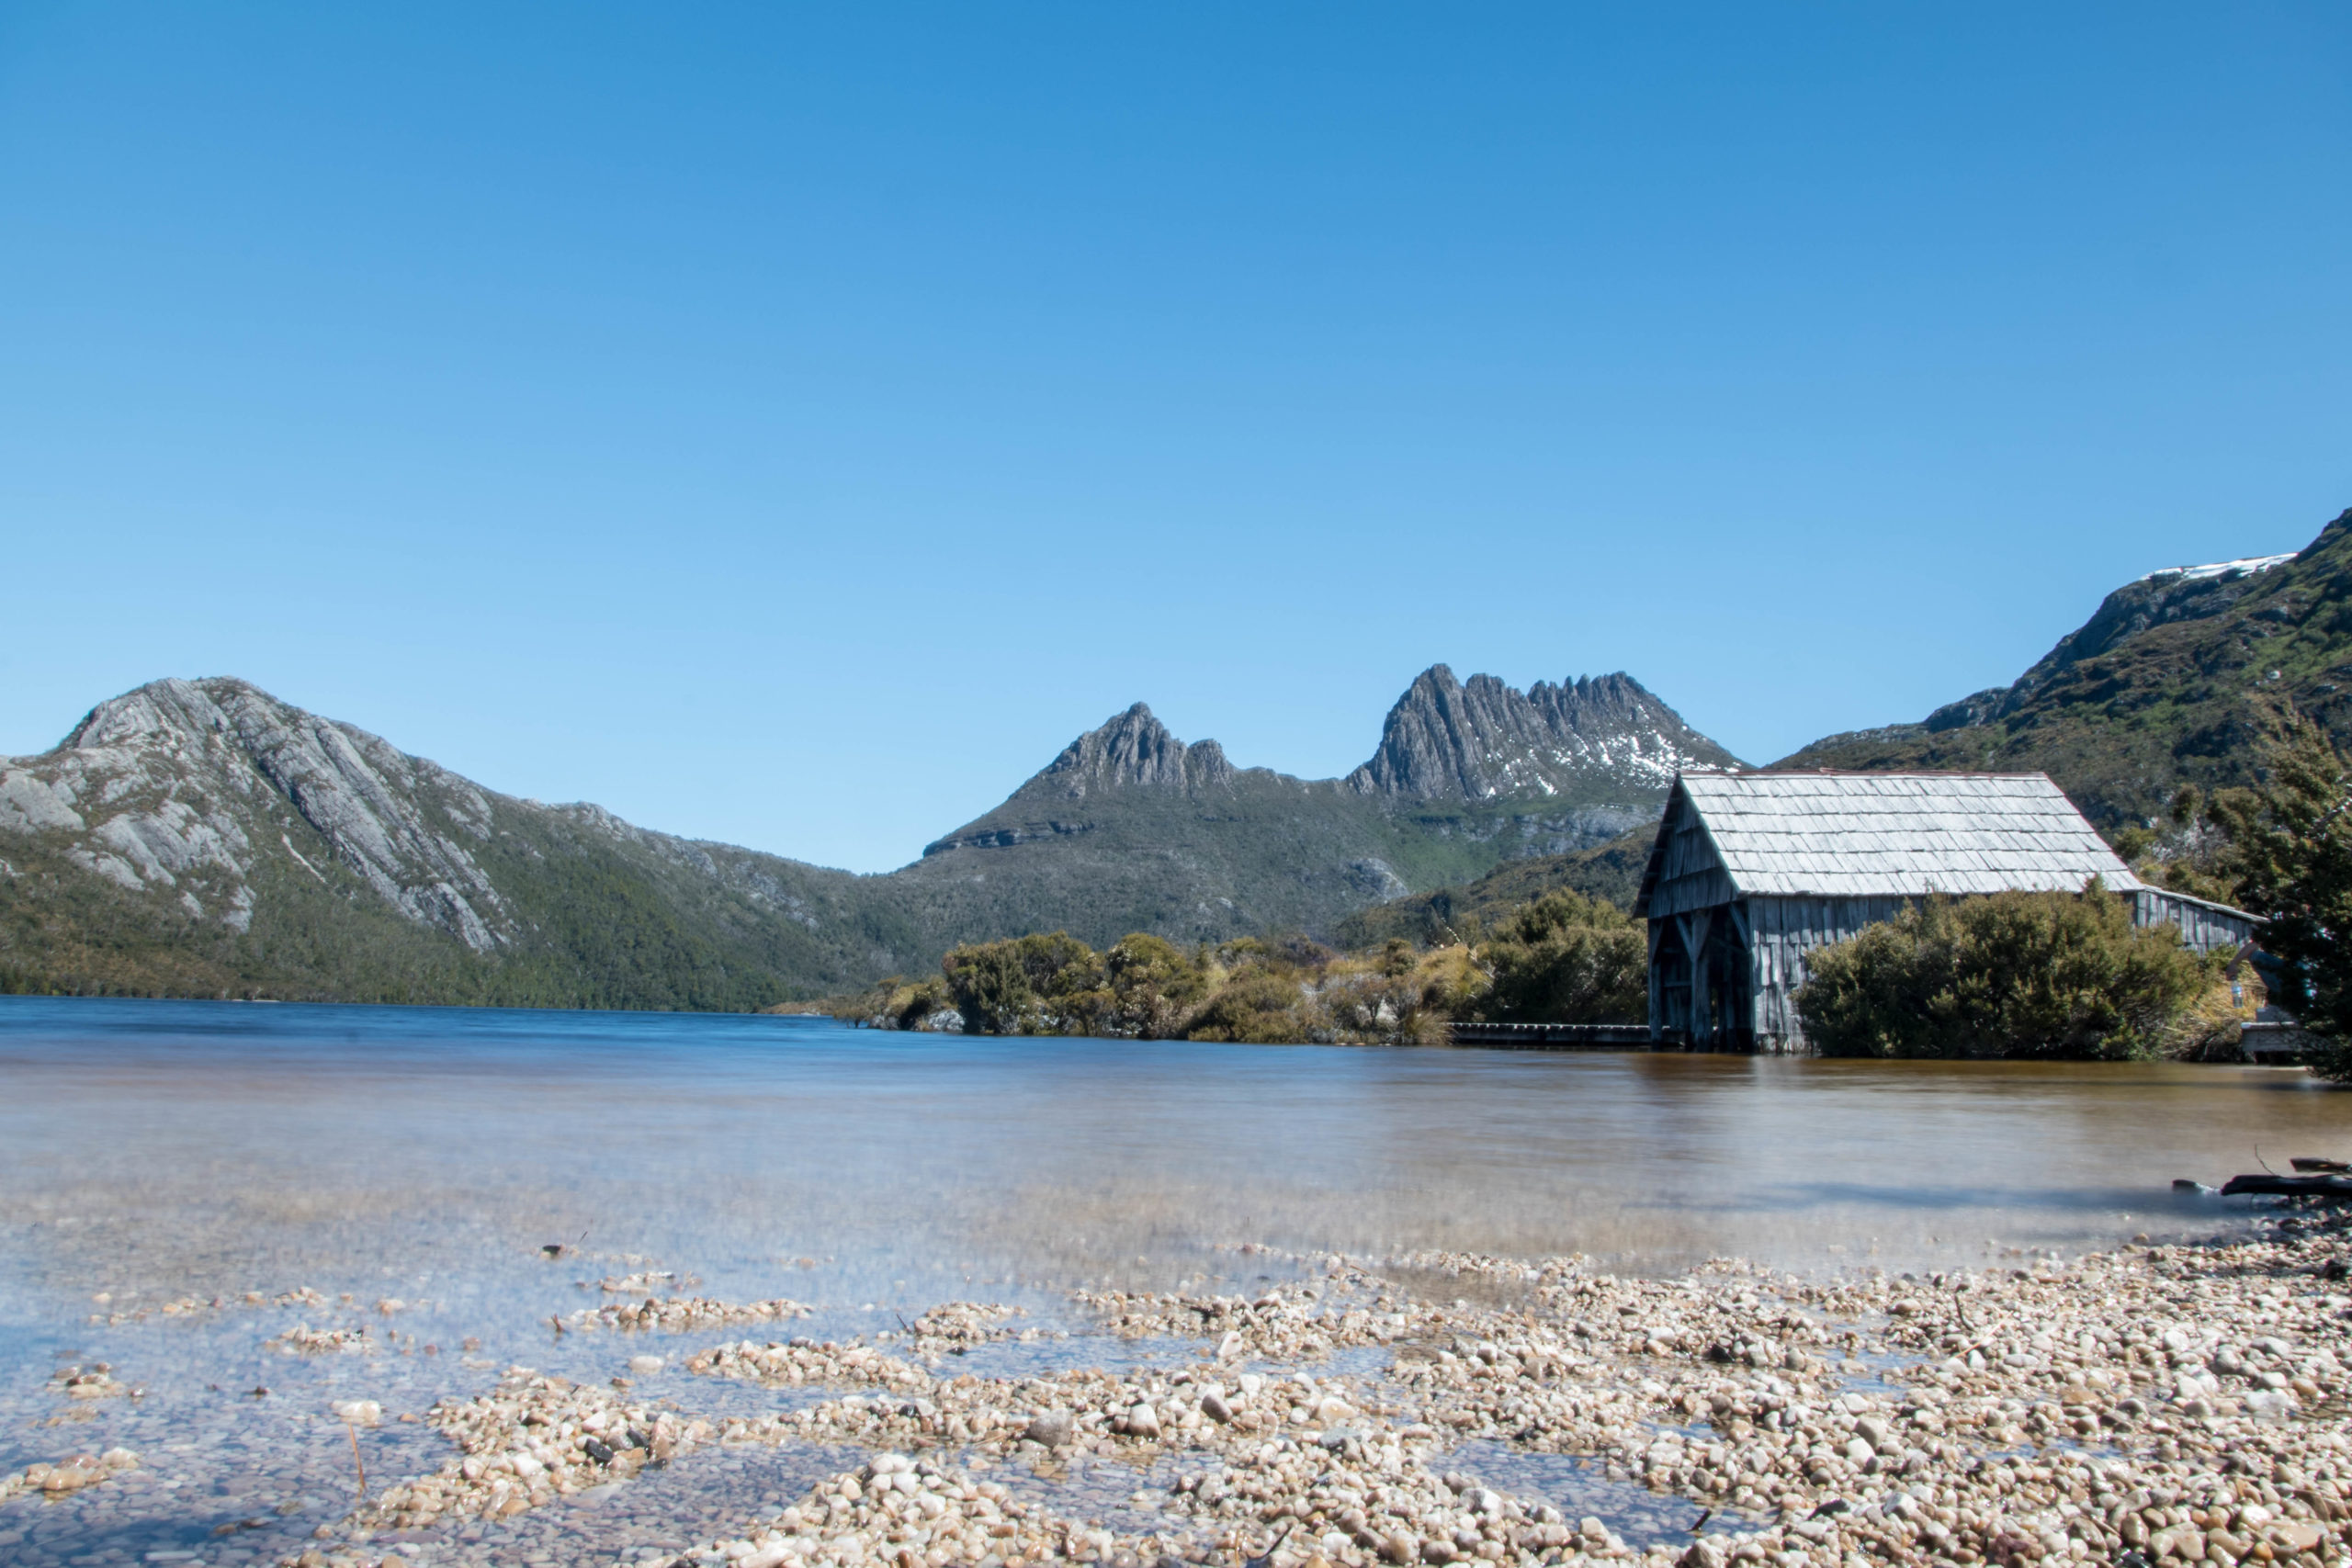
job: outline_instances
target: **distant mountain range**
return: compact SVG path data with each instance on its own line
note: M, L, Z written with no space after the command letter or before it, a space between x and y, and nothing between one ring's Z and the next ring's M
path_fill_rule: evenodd
M1461 683L1441 664L1419 676L1391 711L1374 756L1345 779L1311 781L1232 765L1214 740L1184 745L1139 704L1080 738L997 809L933 842L912 866L867 877L635 827L592 805L551 806L497 794L347 724L307 713L235 679L162 680L100 705L51 753L0 763L0 988L613 1007L747 1008L929 969L956 942L1060 928L1100 946L1137 929L1193 942L1289 929L1324 933L1352 910L1487 871L1503 860L1600 843L1653 817L1677 768L1734 760L1623 673L1519 692L1487 675Z
M933 841L913 865L869 877L635 827L592 805L551 806L497 794L347 724L304 712L236 680L160 681L100 705L51 752L0 762L0 989L661 1008L751 1008L929 970L954 943L1063 928L1098 948L1134 930L1188 942L1290 930L1354 941L1439 937L1556 885L1624 899L1667 787L1678 768L1738 764L1624 673L1519 692L1488 675L1460 682L1442 664L1422 673L1391 708L1372 758L1343 778L1312 781L1233 764L1214 740L1183 743L1138 704L1079 738L997 808ZM2045 770L2108 831L2158 818L2178 784L2248 782L2266 705L2289 700L2352 740L2352 511L2300 553L2161 570L2120 588L2014 683L1951 703L1921 721L1825 738L1772 767Z
M2352 511L2343 513L2301 552L2157 570L2109 593L2092 616L2010 685L1978 693L1941 707L1923 720L1827 737L1770 766L1779 770L1810 768L2047 772L2103 831L2159 824L2183 783L2210 788L2254 783L2266 710L2284 702L2325 724L2341 745L2352 745ZM1646 826L1610 843L1550 856L1511 861L1464 885L1432 889L1357 912L1336 928L1341 940L1362 944L1397 935L1431 941L1560 886L1627 903L1637 886L1649 841Z

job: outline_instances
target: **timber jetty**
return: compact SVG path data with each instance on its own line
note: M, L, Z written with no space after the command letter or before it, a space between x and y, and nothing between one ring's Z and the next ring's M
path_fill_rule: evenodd
M1449 1026L1450 1042L1456 1046L1551 1051L1589 1050L1603 1051L1645 1050L1662 1043L1671 1048L1680 1046L1679 1032L1665 1042L1655 1041L1648 1024L1504 1023L1458 1022Z

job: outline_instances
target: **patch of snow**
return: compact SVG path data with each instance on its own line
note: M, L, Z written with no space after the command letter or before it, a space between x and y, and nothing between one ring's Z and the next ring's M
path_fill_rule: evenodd
M2211 579L2233 573L2251 575L2267 570L2295 559L2295 551L2284 554L2259 558L2246 558L2217 563L2165 569L2147 574L2142 581L2184 581Z

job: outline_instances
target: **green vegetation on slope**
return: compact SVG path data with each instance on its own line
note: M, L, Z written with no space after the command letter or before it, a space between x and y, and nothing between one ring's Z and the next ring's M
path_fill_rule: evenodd
M2267 705L2289 700L2340 740L2352 735L2352 511L2346 512L2293 559L2266 570L2197 576L2160 573L2109 594L2098 614L2010 688L1978 694L1939 711L1925 722L1826 738L1773 765L1779 768L1927 769L2047 772L2102 830L2161 824L2181 784L2211 789L2252 784Z
M1284 931L1334 933L1351 914L1407 890L1468 881L1536 845L1580 837L1575 815L1519 802L1479 807L1396 802L1251 769L1206 788L1129 786L1071 803L1015 799L955 835L953 843L888 878L909 918L927 931L958 934L1063 930L1097 947L1139 931L1187 944Z
M616 840L559 810L501 802L492 835L473 851L514 919L512 940L482 954L446 931L403 919L335 857L329 843L289 811L280 824L308 864L257 856L251 871L254 919L245 932L187 913L161 890L123 888L68 859L51 834L11 840L11 875L0 875L0 992L243 998L424 1004L752 1010L857 982L895 953L921 957L925 947L884 901L822 897L824 877L855 886L845 874L818 873L792 897L826 917L815 929L756 895L760 874L729 880L628 840ZM810 869L714 846L758 874L805 875Z
M19 841L12 847L11 876L0 879L0 993L224 998L417 1003L484 999L487 970L453 939L400 918L339 867L329 870L339 888L284 876L256 881L256 908L250 931L240 933L147 894L126 890L40 845Z
M1346 949L1368 948L1396 937L1424 945L1453 941L1477 942L1485 932L1520 907L1557 889L1628 908L1634 901L1656 829L1652 821L1592 848L1563 854L1508 861L1472 882L1399 898L1359 911L1338 922L1332 939Z

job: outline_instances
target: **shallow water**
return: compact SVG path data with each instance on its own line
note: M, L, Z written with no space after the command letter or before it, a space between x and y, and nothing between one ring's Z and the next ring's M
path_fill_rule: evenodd
M62 1503L0 1506L0 1557L31 1562L105 1551L195 1551L206 1563L272 1558L350 1506L353 1459L331 1401L368 1396L395 1414L486 1388L514 1361L599 1382L633 1350L681 1355L743 1330L659 1337L553 1332L548 1319L606 1302L599 1279L664 1268L729 1301L790 1296L818 1310L790 1331L838 1337L888 1329L943 1299L1011 1300L1059 1337L977 1350L971 1370L1001 1376L1055 1365L1137 1366L1187 1350L1093 1337L1062 1293L1078 1283L1158 1287L1286 1276L1292 1268L1234 1244L1374 1255L1435 1247L1532 1256L1580 1250L1614 1268L1662 1271L1725 1252L1808 1270L1860 1263L1904 1269L2225 1224L2234 1206L2172 1198L2172 1177L2214 1180L2291 1155L2352 1153L2352 1100L2286 1070L2224 1067L1819 1063L1662 1055L1276 1048L1087 1041L996 1041L865 1032L809 1020L0 998L0 1469L122 1443L148 1457L146 1471ZM589 1540L620 1555L709 1533L836 1466L820 1453L697 1454L621 1499L585 1497L517 1523L500 1551L564 1559ZM699 1415L772 1406L785 1397L664 1371L641 1387ZM381 1477L429 1469L446 1450L429 1428L390 1425L367 1435L368 1462ZM104 1359L144 1394L72 1408L47 1383L52 1366ZM375 1352L303 1359L263 1348L292 1324L371 1327ZM326 1293L326 1308L242 1306L164 1317L164 1302L305 1287Z

